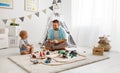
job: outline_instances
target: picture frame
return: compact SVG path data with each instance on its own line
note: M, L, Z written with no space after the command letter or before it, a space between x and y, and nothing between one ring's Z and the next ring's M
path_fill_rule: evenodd
M13 0L0 0L0 8L13 9Z
M25 3L24 7L25 11L37 12L39 7L39 0L25 0L24 5Z

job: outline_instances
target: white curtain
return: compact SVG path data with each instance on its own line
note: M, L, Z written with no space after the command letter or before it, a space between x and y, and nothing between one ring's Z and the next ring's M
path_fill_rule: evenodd
M111 40L112 49L117 50L119 50L120 48L119 44L120 40L119 37L120 39L120 0L72 0L72 26L71 30L72 28L72 33L78 46L83 46L92 47L97 43L98 39L99 36L108 35L110 35L109 39Z

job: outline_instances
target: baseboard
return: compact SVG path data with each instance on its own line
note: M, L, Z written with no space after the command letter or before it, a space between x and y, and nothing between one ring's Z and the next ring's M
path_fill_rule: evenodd
M7 49L9 48L7 47L3 48L0 48L0 50Z

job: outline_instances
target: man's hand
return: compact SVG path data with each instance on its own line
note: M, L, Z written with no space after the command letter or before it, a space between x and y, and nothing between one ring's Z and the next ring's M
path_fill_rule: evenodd
M55 45L56 44L59 44L59 41L58 40L54 40Z

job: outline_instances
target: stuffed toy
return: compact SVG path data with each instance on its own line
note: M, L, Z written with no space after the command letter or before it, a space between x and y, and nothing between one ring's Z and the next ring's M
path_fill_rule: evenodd
M104 48L104 51L109 51L111 47L109 43L110 42L106 36L101 36L103 37L99 37L98 46L100 48Z

